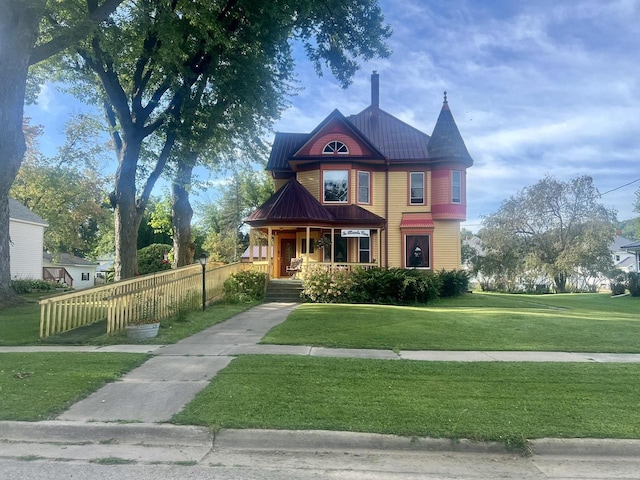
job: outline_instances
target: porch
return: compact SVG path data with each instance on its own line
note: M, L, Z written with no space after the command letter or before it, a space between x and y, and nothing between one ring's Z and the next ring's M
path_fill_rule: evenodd
M294 277L312 268L320 268L330 271L350 271L356 268L369 268L381 266L382 237L380 228L362 228L358 229L327 227L300 227L281 226L250 229L250 263L261 266L268 272L271 278L283 278ZM254 245L267 243L267 248L253 248ZM264 257L253 257L254 252L265 253Z

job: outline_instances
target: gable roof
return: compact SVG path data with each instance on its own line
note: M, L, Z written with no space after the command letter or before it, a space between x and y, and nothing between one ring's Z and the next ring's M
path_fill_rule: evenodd
M426 134L402 121L373 104L357 114L345 117L337 108L328 116L309 134L277 132L266 169L275 173L292 171L290 163L294 156L332 120L341 121L351 136L367 145L373 152L373 157L367 160L385 159L390 163L424 161L429 163L452 162L460 162L469 168L473 162L451 113L445 93L445 97L442 108L431 136Z
M374 107L370 106L358 114L348 117L349 121L390 161L411 160L423 160L428 158L428 152L427 148L430 138L429 136L381 109L377 109L374 115Z
M13 198L9 198L9 218L13 220L40 225L45 227L49 224L43 219L34 213L28 208Z

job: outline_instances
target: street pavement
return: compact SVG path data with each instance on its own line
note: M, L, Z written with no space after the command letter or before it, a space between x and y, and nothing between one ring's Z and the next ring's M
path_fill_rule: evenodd
M172 345L119 345L104 347L0 347L0 352L69 351L102 352L135 352L152 354L151 359L113 383L108 384L71 407L54 420L43 422L0 422L0 478L36 478L29 471L56 458L83 462L107 459L139 463L181 465L182 478L191 478L188 468L194 468L194 478L201 478L197 468L219 466L217 472L232 475L234 467L239 469L235 478L413 478L484 478L640 478L640 440L541 439L530 441L530 456L510 453L501 444L435 439L415 439L384 435L343 432L244 430L225 430L214 432L202 427L178 426L165 423L188 403L238 354L275 354L367 358L394 360L479 362L490 361L561 362L640 362L640 355L554 352L408 351L337 349L302 346L263 345L257 344L267 332L283 321L298 304L290 303L265 303ZM168 472L149 478L171 478ZM15 459L34 459L27 465ZM52 474L60 469L46 467L46 471ZM102 478L98 470L90 478ZM38 478L70 478L66 476Z

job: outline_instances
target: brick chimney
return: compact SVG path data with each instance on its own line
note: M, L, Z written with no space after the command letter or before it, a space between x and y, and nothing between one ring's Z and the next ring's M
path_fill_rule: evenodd
M379 75L376 70L372 72L371 79L371 114L373 118L377 118L379 114Z

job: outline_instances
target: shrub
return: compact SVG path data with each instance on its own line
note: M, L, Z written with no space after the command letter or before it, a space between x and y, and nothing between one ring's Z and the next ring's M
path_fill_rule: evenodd
M174 246L166 244L153 244L138 250L138 273L142 275L171 269L171 263L167 260L165 260L165 254L168 254Z
M357 268L350 272L346 271L340 271L330 272L319 265L305 273L303 277L304 284L303 295L308 301L323 303L363 303L396 304L426 303L438 298L440 286L440 278L432 273L413 269L405 269L395 268L389 269L379 268L363 269Z
M469 278L468 273L462 270L454 270L446 271L444 269L437 273L440 280L440 289L439 291L440 297L450 297L462 295L468 291L469 287Z
M266 274L262 272L252 271L240 271L230 275L224 283L223 288L226 302L249 302L262 299L264 297L267 278Z
M11 281L11 286L17 294L24 294L34 292L47 292L52 291L62 286L55 282L36 279L20 279Z
M619 269L612 269L607 275L610 281L610 288L612 296L624 294L626 290L627 280L627 274L623 270Z
M640 296L640 274L635 272L629 272L627 275L627 287L632 297L636 297Z
M351 289L353 281L349 272L342 270L332 272L322 267L309 268L302 276L303 282L303 286L302 297L309 301L319 303L352 303L352 297Z

